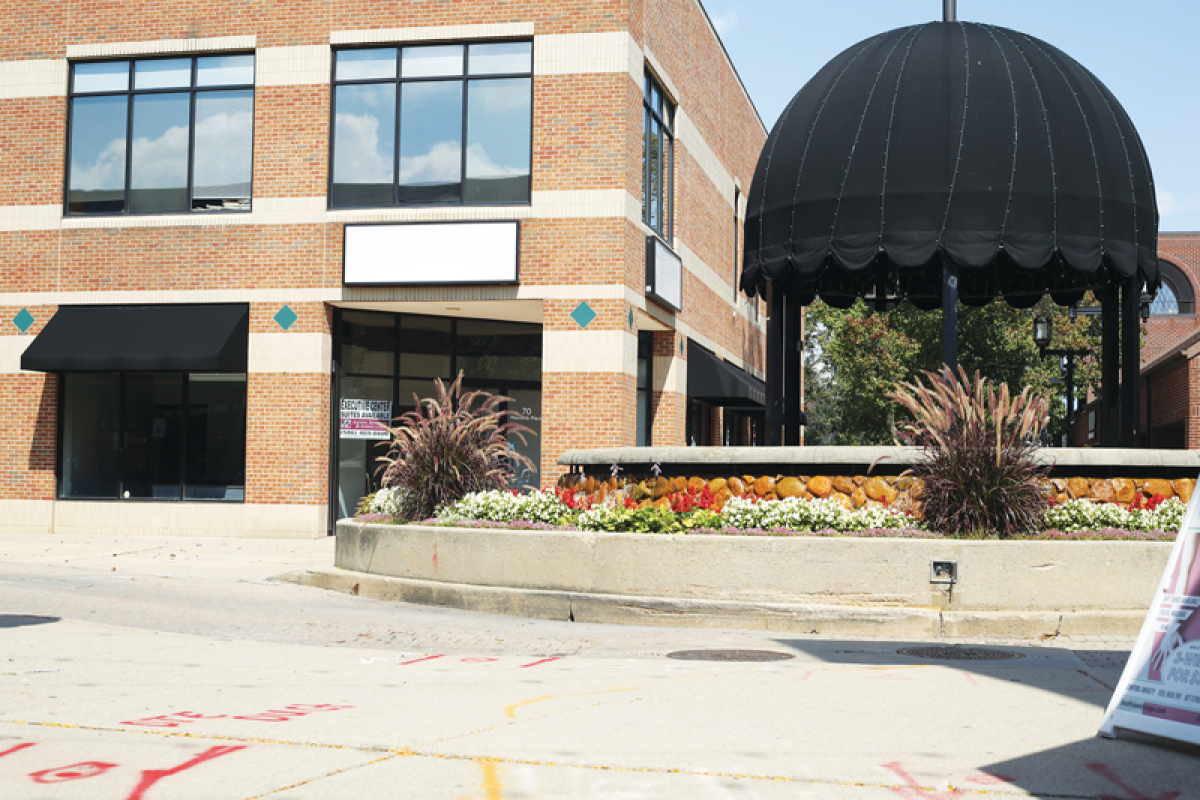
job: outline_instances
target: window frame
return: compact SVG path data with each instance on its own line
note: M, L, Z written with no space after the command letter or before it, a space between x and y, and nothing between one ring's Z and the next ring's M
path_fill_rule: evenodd
M330 63L330 104L329 145L326 196L328 210L339 211L386 208L520 207L532 205L534 124L536 113L534 84L536 51L534 37L406 42L379 42L332 48ZM509 201L469 202L466 197L468 139L469 89L472 81L500 80L526 78L530 81L529 148L529 195L525 200ZM399 192L402 104L401 86L406 83L429 83L458 81L462 86L462 116L460 132L459 199L453 202L400 202ZM392 201L391 205L339 205L334 202L334 178L337 126L337 90L339 86L364 85L383 85L391 83L396 87L393 127ZM530 68L528 73L501 73L472 76L469 71L470 48L474 45L503 44L508 43L528 43L530 47ZM439 46L462 46L462 73L455 76L421 76L406 78L401 75L403 50ZM337 56L341 51L394 49L396 53L396 76L389 78L355 79L341 81L337 80Z
M191 214L245 214L253 211L254 159L254 119L257 97L258 60L256 51L238 50L163 54L151 56L127 56L116 58L82 59L72 60L68 65L65 157L62 202L64 217L83 218L123 216L153 216ZM228 208L201 210L190 207L194 200L194 179L196 104L197 93L237 91L250 91L252 107L250 154L250 207L243 209ZM134 108L133 97L141 95L184 93L189 94L189 119L186 190L189 206L186 210L152 211L131 211L131 184ZM72 212L70 208L72 140L76 98L121 97L126 97L124 182L123 210L111 212ZM250 84L226 84L200 87L196 85L199 59L203 58L249 55L254 58L254 76ZM135 62L177 60L190 59L190 85L186 87L139 89L133 87ZM129 63L127 89L79 93L75 91L75 72L78 64Z
M246 502L249 437L249 373L227 373L242 376L245 389L244 414L242 425L242 495L241 499L187 497L187 481L188 447L191 419L191 375L210 374L205 372L173 370L112 370L105 373L118 375L118 435L120 443L118 488L116 497L78 497L65 495L66 469L64 458L65 440L66 378L71 375L96 374L87 372L56 373L57 386L55 500L69 502L150 502L173 503L213 503L238 504ZM124 497L126 473L127 428L127 375L148 373L182 375L181 404L180 493L179 498L141 497Z
M1184 270L1176 264L1164 258L1159 258L1159 271L1162 284L1169 288L1175 298L1177 311L1173 313L1155 313L1151 304L1150 319L1163 319L1179 317L1190 318L1196 316L1196 306L1195 291L1190 280Z
M662 83L647 65L644 72L643 93L643 173L642 180L643 202L642 222L669 245L673 240L675 218L673 205L675 174L674 166L675 144L674 122L679 106L669 97ZM663 139L666 147L661 143L662 166L659 177L660 186L653 187L651 178L650 131L652 121L658 123L664 133ZM659 202L659 226L652 225L651 212L651 188L658 188L656 196ZM661 112L650 103L651 89L657 90L663 110Z

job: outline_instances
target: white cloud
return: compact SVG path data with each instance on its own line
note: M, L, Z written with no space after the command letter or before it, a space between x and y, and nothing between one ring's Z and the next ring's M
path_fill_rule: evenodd
M428 185L459 182L461 167L461 148L457 142L444 141L434 144L426 153L416 156L401 158L400 171L400 181L406 185Z
M112 139L98 154L95 160L91 164L83 165L73 160L71 174L71 190L76 191L94 191L108 189L119 189L124 186L124 177L126 142L125 138Z
M467 165L468 175L474 178L489 178L527 174L529 170L524 166L507 166L495 163L481 144L477 143L470 146L467 153Z
M393 181L391 156L381 151L379 139L379 121L375 116L338 113L336 117L335 168L334 180L340 183L389 184ZM392 144L388 141L389 151Z
M1200 212L1200 194L1193 193L1182 196L1168 190L1157 189L1157 198L1160 214L1164 215L1170 215Z

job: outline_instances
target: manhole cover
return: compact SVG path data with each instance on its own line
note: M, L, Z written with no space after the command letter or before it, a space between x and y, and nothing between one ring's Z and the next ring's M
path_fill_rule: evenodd
M1000 650L966 647L947 646L949 647L924 647L900 649L897 653L903 655L920 658L944 660L1007 660L1024 658L1023 654Z
M687 650L668 653L666 657L679 660L734 662L763 662L794 659L793 655L779 652L756 650Z

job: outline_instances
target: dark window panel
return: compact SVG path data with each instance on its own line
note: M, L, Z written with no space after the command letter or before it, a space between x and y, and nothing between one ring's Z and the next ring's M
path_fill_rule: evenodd
M332 203L336 206L376 206L393 204L395 136L395 84L346 85L337 87L335 95L334 145Z
M120 441L120 375L116 373L83 373L62 375L62 479L61 496L65 498L115 498L119 496L121 456Z
M130 210L134 212L181 212L187 210L190 110L190 94L185 93L134 95L132 157L130 173Z
M404 83L401 87L401 125L399 178L401 202L427 204L459 201L461 197L462 123L463 84L457 81Z
M189 374L186 481L186 498L193 499L244 500L245 479L247 380L244 374L218 374Z
M125 374L123 498L179 499L182 479L183 437L183 375L179 373L135 373Z
M467 150L466 201L474 203L526 203L530 201L532 85L530 78L514 78L470 81L467 114L468 145Z
M251 203L253 124L253 90L248 90L198 92L196 99L196 121L194 139L192 210L249 210Z
M72 119L70 139L71 156L68 180L68 213L118 213L125 210L126 139L128 96L106 96L77 98L72 101Z

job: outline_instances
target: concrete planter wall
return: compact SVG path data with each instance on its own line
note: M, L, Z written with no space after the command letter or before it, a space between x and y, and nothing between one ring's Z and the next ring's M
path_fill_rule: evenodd
M598 620L798 628L823 620L824 632L880 632L946 635L1047 635L1057 633L1133 633L1140 627L1172 548L1167 543L950 541L803 537L757 537L526 531L378 525L341 521L337 530L336 566L346 570L392 578L396 599L540 616L581 619L577 607ZM958 583L948 586L929 582L932 559L957 561Z

